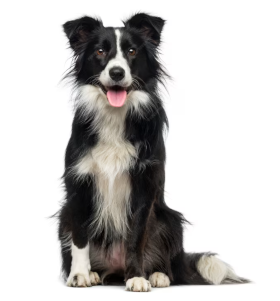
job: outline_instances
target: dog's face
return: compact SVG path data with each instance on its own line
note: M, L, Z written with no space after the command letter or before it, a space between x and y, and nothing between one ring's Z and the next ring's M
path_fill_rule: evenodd
M143 90L149 92L162 71L157 59L157 49L160 43L160 35L164 24L164 20L141 13L135 15L130 19L124 23L125 26L121 28L104 27L101 21L93 18L87 17L68 22L63 25L65 33L69 39L70 45L75 54L75 61L73 72L79 85L89 84L99 88L100 92L107 96L110 106L119 107L123 106L129 93L138 90Z

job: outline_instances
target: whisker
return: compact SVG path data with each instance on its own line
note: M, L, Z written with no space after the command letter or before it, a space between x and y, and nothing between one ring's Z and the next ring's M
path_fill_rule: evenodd
M99 77L101 73L94 75L88 78L86 82L87 83L92 84L96 83L96 84L100 83L99 78Z

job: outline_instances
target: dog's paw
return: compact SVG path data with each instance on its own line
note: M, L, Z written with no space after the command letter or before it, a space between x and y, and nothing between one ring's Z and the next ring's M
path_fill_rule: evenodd
M92 286L97 285L101 283L100 277L99 277L98 273L94 272L90 272L89 276L90 280Z
M166 287L170 286L170 282L169 278L166 274L159 272L155 272L149 277L149 281L150 281L152 287L160 287L158 288Z
M86 287L91 286L91 282L89 277L89 273L77 273L73 274L71 273L68 278L66 284L67 286L72 287Z
M66 284L71 287L89 287L101 283L99 276L96 272L85 272L83 273L71 273L68 278Z
M142 277L133 277L135 278L128 279L126 282L126 289L127 291L140 292L147 292L151 291L151 285L149 281Z

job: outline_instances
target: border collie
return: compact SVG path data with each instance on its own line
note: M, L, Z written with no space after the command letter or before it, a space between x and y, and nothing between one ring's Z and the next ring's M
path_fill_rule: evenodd
M74 54L72 68L68 75L74 79L77 95L75 103L75 114L72 126L72 133L66 150L64 180L66 199L59 213L59 238L61 243L62 269L68 286L79 287L87 287L99 284L111 284L125 281L127 291L150 291L152 287L166 287L172 284L204 284L243 283L248 281L237 276L231 267L211 253L185 253L183 247L183 225L186 221L180 213L169 208L164 199L165 171L165 149L163 133L168 126L168 121L158 91L158 85L167 75L158 59L158 51L161 39L161 34L165 21L160 18L142 13L138 13L125 22L123 28L104 27L100 20L89 17L85 17L64 23L63 28Z

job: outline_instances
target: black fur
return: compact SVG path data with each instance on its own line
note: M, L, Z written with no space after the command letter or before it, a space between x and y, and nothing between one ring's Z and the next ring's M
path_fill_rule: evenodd
M98 133L91 127L95 114L85 119L81 112L81 108L77 107L72 126L72 133L66 151L64 180L66 195L66 200L59 213L59 238L62 243L62 267L65 277L69 275L71 267L71 250L63 245L66 236L70 233L74 244L79 248L84 248L90 240L103 254L110 254L114 244L119 243L124 246L125 263L122 269L108 272L108 268L103 263L91 257L91 267L92 271L99 273L104 284L121 280L126 280L136 276L148 277L154 272L162 272L169 276L172 284L210 284L199 273L197 269L197 263L203 255L212 256L208 253L190 254L185 253L183 247L183 225L186 221L180 213L169 208L166 204L164 198L165 170L165 148L163 136L164 131L168 126L168 120L158 93L158 85L167 75L158 60L158 50L161 34L165 21L160 18L141 13L135 15L124 23L124 27L120 29L122 33L122 50L132 47L137 48L137 56L126 58L132 74L138 81L138 85L132 88L147 92L153 104L144 116L137 116L129 111L125 120L125 138L134 146L139 145L137 160L129 172L131 183L131 194L130 199L131 211L128 235L125 239L119 235L111 236L105 236L103 231L93 233L90 224L95 215L96 185L91 175L78 180L71 172L71 168L88 150L93 148L99 141ZM63 27L74 53L73 67L68 75L74 78L76 86L87 84L97 85L104 89L99 82L92 82L92 78L103 70L108 63L116 54L114 28L105 28L100 20L87 17L65 23ZM102 48L109 54L105 57L98 57L95 53L97 48ZM157 162L144 168L140 165L147 160Z

